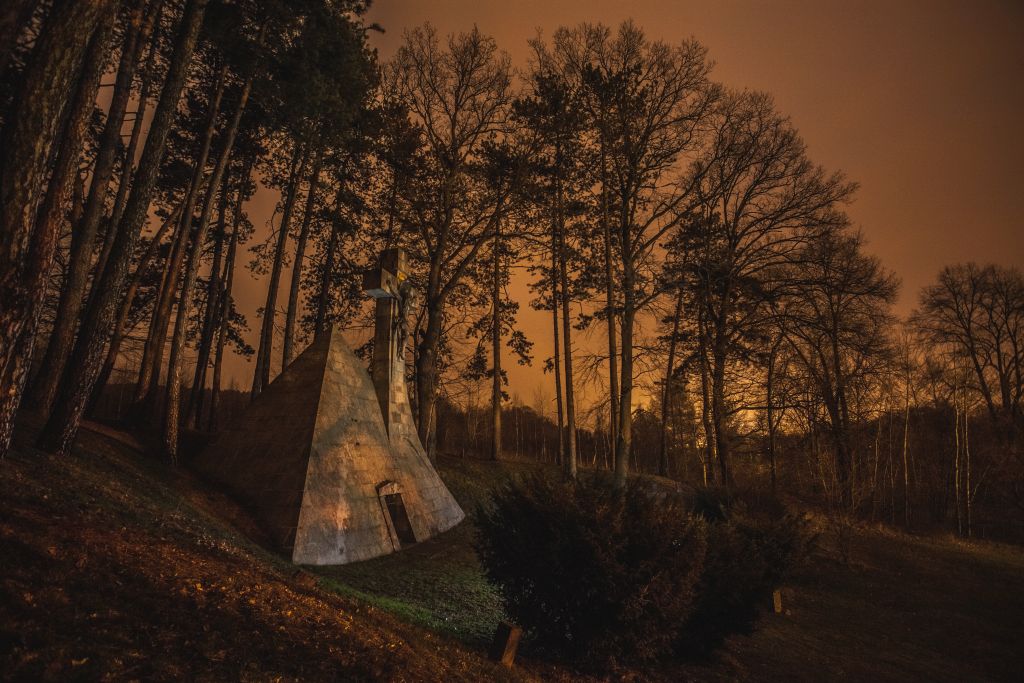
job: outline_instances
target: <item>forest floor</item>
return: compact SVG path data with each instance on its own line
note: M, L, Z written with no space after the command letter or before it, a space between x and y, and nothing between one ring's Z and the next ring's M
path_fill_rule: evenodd
M515 670L507 671L485 659L486 646L501 615L499 597L484 579L472 549L473 531L470 523L395 555L343 567L300 570L259 544L259 533L242 510L181 468L173 470L144 454L145 448L131 437L102 429L84 430L73 458L51 458L26 447L29 426L0 468L0 680L393 680L397 681L576 680L582 676L532 657L528 641ZM848 557L842 561L827 533L812 562L786 591L785 615L765 614L754 634L732 637L711 662L618 672L615 679L643 681L715 680L1018 680L1024 663L1024 548L988 543L968 543L949 538L917 538L877 528L861 528L854 534ZM443 458L439 470L468 513L497 484L533 466Z

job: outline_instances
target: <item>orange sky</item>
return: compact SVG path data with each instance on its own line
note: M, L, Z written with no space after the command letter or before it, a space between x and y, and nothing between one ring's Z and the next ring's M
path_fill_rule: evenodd
M810 157L830 169L842 169L862 187L848 213L868 238L869 248L903 279L903 291L896 311L903 315L913 308L919 289L933 279L943 264L968 260L1024 265L1024 230L1019 201L1024 195L1024 5L1018 1L945 2L918 0L777 1L731 0L697 2L638 0L631 2L564 0L377 0L368 17L387 30L371 40L386 60L400 43L403 30L429 20L444 34L473 26L494 36L516 65L524 65L528 41L540 28L548 36L557 26L595 20L612 25L631 17L654 38L672 42L692 35L706 45L717 65L713 77L731 87L764 90L773 94L779 110L790 115L808 144ZM534 368L510 367L510 391L530 402L537 384L551 381L538 370L542 359L551 354L548 316L527 310L523 325L536 344ZM265 277L255 283L239 272L240 306L255 330L259 325L254 313L264 295ZM232 363L233 373L245 387L251 379L252 364ZM267 218L253 216L258 226Z

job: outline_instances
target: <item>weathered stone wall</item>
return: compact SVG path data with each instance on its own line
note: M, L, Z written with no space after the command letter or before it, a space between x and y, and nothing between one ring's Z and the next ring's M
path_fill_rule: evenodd
M395 363L389 410L392 418L391 435L387 431L376 392L367 371L339 332L330 332L307 349L202 456L200 469L225 484L253 510L276 542L298 564L343 564L392 552L401 548L380 493L401 493L416 540L424 540L457 524L465 516L429 461L416 433L404 378L404 363Z

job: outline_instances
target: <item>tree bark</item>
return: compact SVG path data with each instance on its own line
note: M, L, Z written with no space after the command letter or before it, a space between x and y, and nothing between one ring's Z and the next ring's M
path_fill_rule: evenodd
M664 383L662 392L659 455L659 476L668 477L668 422L671 409L671 400L672 394L671 389L683 301L684 289L680 287L677 297L673 319L672 330L669 342L669 349Z
M623 310L621 326L621 390L620 394L618 436L616 447L616 466L615 479L618 485L624 485L628 474L631 454L633 367L633 337L635 318L635 278L632 259L625 244L628 232L624 229L623 260Z
M558 269L561 292L561 307L563 334L565 385L565 405L567 434L565 472L568 478L575 479L577 475L577 446L574 397L571 324L570 313L570 297L567 273L567 244L565 232L565 223L562 205L562 187L559 179L556 191L556 224L558 235Z
M112 227L120 224L133 177L136 152L140 138L150 97L153 78L155 71L155 62L160 40L159 35L160 22L164 4L163 0L156 0L155 6L151 8L146 25L152 25L148 32L150 46L145 66L142 72L138 103L134 115L131 134L123 155L122 167L117 190L108 225ZM108 234L104 241L104 247L95 272L102 272L109 258L109 251L113 244L113 234ZM142 46L141 40L139 46L140 50Z
M730 441L728 433L727 410L725 399L725 369L727 354L727 332L725 324L729 314L728 301L730 293L727 287L721 298L720 308L713 317L711 332L711 392L712 422L715 435L716 454L721 485L729 489L733 484L730 467Z
M145 4L144 0L137 0L127 19L124 39L115 82L106 121L98 143L98 151L83 215L72 234L68 271L61 289L55 317L55 323L40 364L40 373L35 382L30 400L34 408L46 410L51 404L71 347L84 300L95 240L106 200L108 188L120 143L120 135L140 50L138 46L145 38L142 34L142 16ZM101 53L97 58L101 64L105 55ZM89 114L93 107L89 101Z
M419 346L416 360L417 372L417 384L418 430L421 441L427 450L429 458L433 461L437 456L433 448L436 418L437 382L438 369L436 359L436 352L439 347L442 330L444 300L439 294L436 298L428 296L426 306L427 311L426 315L427 323Z
M617 360L618 356L615 325L616 319L614 300L614 290L612 248L607 192L607 167L604 135L602 131L601 140L601 218L603 237L605 281L605 295L606 299L609 370L609 392L610 402L609 443L612 450L617 446L618 425L619 421L618 398L619 394Z
M565 423L563 409L563 395L559 319L559 309L560 295L559 288L558 243L554 226L552 226L551 243L551 290L553 341L554 372L558 442L557 440L556 462L560 467L565 464L566 443L565 438Z
M170 127L176 114L188 67L193 53L208 0L187 0L163 89L147 137L134 184L122 220L118 226L108 263L94 289L95 293L91 298L49 418L39 440L39 447L48 452L67 454L76 435L81 419L99 372L117 300L120 295L130 260L147 214Z
M221 276L229 198L230 179L225 178L220 196L214 252L210 272L210 277L207 289L204 314L193 380L186 411L186 423L199 428L198 416L201 412L205 392L206 378L219 311L219 297L222 287Z
M62 129L62 136L47 187L34 222L32 241L24 264L19 273L21 280L17 284L28 297L21 312L25 316L19 338L15 337L13 354L5 359L0 380L0 459L7 453L13 428L13 422L24 393L36 340L36 331L48 280L72 188L78 178L78 164L93 103L103 70L103 58L114 27L100 15L96 19L102 24L93 31L83 58L84 63ZM114 10L112 4L103 11Z
M0 299L5 303L0 312L0 459L6 455L28 373L36 329L59 236L59 219L75 177L81 145L102 67L102 54L110 27L97 28L117 6L115 0L106 0L88 3L56 2L41 34L26 72L17 107L4 131L3 157L0 161ZM65 138L40 207L39 192L61 118L65 118ZM78 76L78 86L69 87L82 65L88 51L92 59ZM70 89L74 93L69 106L67 96Z
M219 108L223 93L227 69L225 65L220 68L210 99L209 112L205 129L202 135L177 234L171 253L167 280L161 288L151 321L133 400L142 413L152 417L156 416L157 399L164 349L180 275L192 232L194 212L203 183L203 179L219 114ZM212 203L215 192L211 182L205 196L204 208ZM179 296L179 307L183 300Z
M231 298L239 228L242 216L242 203L243 191L240 185L237 197L233 217L233 226L231 239L229 244L225 269L225 285L219 300L218 325L216 349L214 359L214 366L209 413L208 430L215 433L219 428L219 409L224 351L231 307ZM251 160L247 165L247 170L243 177L247 183L251 172L252 165Z
M330 302L330 296L333 273L335 266L335 253L337 248L338 236L337 224L333 222L325 257L325 261L322 272L315 319L315 335L318 337L325 332L326 324ZM335 202L336 212L340 202L340 187Z
M296 320L299 306L299 297L305 252L312 220L321 170L324 150L321 143L316 151L312 170L310 174L309 186L303 218L296 244L296 248L292 269L283 345L283 367L287 367L294 358L294 341Z
M251 394L255 399L270 382L270 370L276 312L276 302L287 241L289 227L301 179L304 174L308 156L308 150L305 145L296 143L281 221L278 232L277 240L264 310L257 360Z
M188 258L177 313L169 360L165 410L163 424L163 440L166 453L172 463L177 465L179 440L181 388L181 376L184 357L185 337L193 290L197 278L207 231L209 227L213 204L212 199L220 189L251 89L252 81L250 76L243 87L235 113L224 136L223 146L209 182L207 196Z
M501 312L501 233L500 222L494 238L491 289L492 309L491 332L492 350L492 434L491 457L494 461L500 460L502 455L502 377L501 354L502 329Z
M162 224L139 259L135 271L122 299L105 358L86 410L86 415L93 415L115 365L126 330L132 306L145 271L153 257L162 239L172 224L176 224L182 208L180 204Z
M714 480L714 464L716 460L716 450L715 433L711 417L710 376L710 369L707 354L707 337L708 333L705 307L701 305L698 312L698 349L701 377L702 407L702 425L705 437L704 474L704 481L705 485Z

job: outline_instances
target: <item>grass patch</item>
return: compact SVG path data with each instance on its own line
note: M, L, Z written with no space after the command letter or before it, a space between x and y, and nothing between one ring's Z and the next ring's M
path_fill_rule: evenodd
M333 567L309 567L310 571L322 577L324 586L341 594L357 597L402 619L454 637L477 648L489 644L497 625L504 617L500 595L485 579L473 546L475 529L468 516L466 521L449 531L400 552L361 562ZM540 468L535 464L507 462L498 463L442 457L437 467L449 488L469 517L477 505L487 501L493 489L507 479Z

